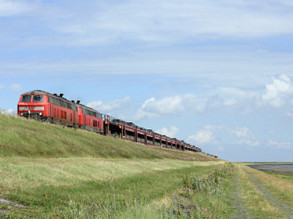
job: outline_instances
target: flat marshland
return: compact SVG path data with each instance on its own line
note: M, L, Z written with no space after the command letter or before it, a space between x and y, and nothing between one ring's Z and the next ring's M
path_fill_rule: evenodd
M233 217L256 218L290 218L293 214L293 185L291 181L252 169L242 164L235 164L192 152L183 152L152 146L147 146L100 135L94 133L57 126L0 114L0 217L7 218L229 218Z

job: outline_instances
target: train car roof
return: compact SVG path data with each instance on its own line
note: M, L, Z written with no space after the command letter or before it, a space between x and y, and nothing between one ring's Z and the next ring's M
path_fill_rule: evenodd
M33 95L35 94L40 95L38 94L42 95L46 94L51 95L53 95L49 93L41 90L32 90L34 91L30 91L22 94L23 95Z
M91 111L93 111L97 113L101 114L103 114L98 111L94 109L79 103L80 104L75 103L77 107L81 107Z
M30 91L22 94L23 95L48 95L48 96L56 98L64 101L64 100L71 103L73 102L63 97L59 96L56 94L52 94L48 92L40 90L32 90L34 91Z

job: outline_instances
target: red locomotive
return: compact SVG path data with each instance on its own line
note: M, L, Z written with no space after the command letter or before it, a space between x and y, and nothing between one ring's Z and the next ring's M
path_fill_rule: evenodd
M76 105L63 97L63 93L57 96L57 94L53 94L38 90L33 91L22 94L19 100L18 107L18 115L23 116L29 118L34 118L43 121L54 122L52 123L62 124L73 127L78 127L78 121L79 123L78 115L78 111Z
M76 102L65 99L62 94L58 95L39 90L35 90L21 95L18 104L18 115L28 118L32 118L43 121L47 121L53 123L60 124L72 127L84 129L107 135L119 136L122 139L138 142L148 145L155 145L173 149L194 151L195 152L201 152L200 148L194 146L174 138L170 138L166 136L154 132L150 129L145 129L130 122L126 122L107 115L104 115L93 109L84 105L80 104L80 100Z

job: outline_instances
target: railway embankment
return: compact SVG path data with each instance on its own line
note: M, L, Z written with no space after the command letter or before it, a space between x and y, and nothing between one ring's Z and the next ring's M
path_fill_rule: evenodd
M0 114L0 157L13 157L48 158L83 157L106 158L147 159L176 159L183 160L206 161L215 161L218 159L198 153L188 152L177 153L178 151L155 146L146 145L123 140L94 133L78 129L68 128L63 126L46 123L41 123L37 121L18 117L16 116L8 116Z

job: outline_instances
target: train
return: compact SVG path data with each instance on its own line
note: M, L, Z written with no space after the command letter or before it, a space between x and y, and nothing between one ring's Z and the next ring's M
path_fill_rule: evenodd
M201 149L184 141L154 132L153 130L144 128L136 125L134 123L115 118L109 115L100 113L96 110L85 105L81 104L79 100L75 101L66 99L62 93L58 95L56 93L52 94L48 92L40 90L34 90L22 94L18 102L17 109L17 114L23 117L35 119L41 121L53 123L75 128L82 129L95 132L103 135L119 137L119 138L147 145L151 145L173 149L203 153ZM216 157L218 156L210 155Z

